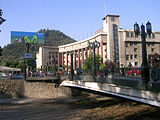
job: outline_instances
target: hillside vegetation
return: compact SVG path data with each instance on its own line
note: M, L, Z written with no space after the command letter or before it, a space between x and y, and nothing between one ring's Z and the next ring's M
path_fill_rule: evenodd
M74 42L76 42L76 41L63 33L58 30L57 30L42 29L37 32L44 33L45 37L44 40L44 44L30 44L30 52L33 53L34 59L35 59L36 52L38 52L39 45L40 47L41 45L48 46L57 46L66 44ZM3 65L11 67L18 67L15 65L10 65L12 62L13 64L13 62L18 64L21 60L22 61L23 56L25 51L26 51L26 44L24 43L17 43L15 44L9 44L5 46L4 47L2 52L1 61L1 65Z

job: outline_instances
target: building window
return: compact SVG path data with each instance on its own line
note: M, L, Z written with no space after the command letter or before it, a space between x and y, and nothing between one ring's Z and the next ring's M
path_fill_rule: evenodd
M114 22L115 21L114 17L111 17L111 21Z
M137 48L134 48L134 52L137 52Z
M137 45L136 41L134 44L135 45Z
M134 45L132 44L134 43L130 43L130 46Z
M154 52L156 50L153 48L151 48L151 52Z
M137 55L134 55L135 60L137 57Z
M132 31L131 33L131 38L135 37L134 36L134 33Z
M130 55L130 59L133 59L133 55Z
M150 36L148 35L147 35L148 38L151 38L151 34Z
M149 48L150 44L150 43L147 44Z
M128 43L126 43L126 47L128 47Z
M126 55L126 60L129 60L129 55Z
M138 66L138 62L135 62L135 66Z
M155 39L155 35L156 34L152 33L152 38Z
M126 37L129 37L129 32L126 32Z

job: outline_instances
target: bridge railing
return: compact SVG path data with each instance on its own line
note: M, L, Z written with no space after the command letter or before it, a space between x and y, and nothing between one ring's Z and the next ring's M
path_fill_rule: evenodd
M150 69L150 76L149 81L145 82L147 81L142 80L141 73L141 69L139 68L114 68L114 70L109 69L101 71L97 71L97 75L95 76L93 76L93 70L83 71L80 73L79 74L75 73L73 77L71 77L71 74L68 74L68 78L67 76L66 79L74 80L75 81L79 80L80 81L91 82L104 83L108 84L112 84L123 87L131 87L135 89L148 90L159 92L160 92L160 77L158 78L160 72L159 72L160 70ZM72 79L70 78L74 78Z

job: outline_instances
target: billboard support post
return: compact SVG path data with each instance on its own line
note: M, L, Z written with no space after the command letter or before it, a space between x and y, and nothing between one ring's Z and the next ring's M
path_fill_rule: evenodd
M27 74L28 72L27 77L29 77L29 69L30 71L29 66L29 59L27 59L27 71L28 69ZM30 44L28 43L26 43L27 51L28 54L29 52Z
M24 58L23 65L23 70L24 76L24 80L26 80L26 63Z
M29 49L30 45L29 43L26 43L27 49L27 53L29 53ZM28 67L29 65L29 60L28 58L27 65Z

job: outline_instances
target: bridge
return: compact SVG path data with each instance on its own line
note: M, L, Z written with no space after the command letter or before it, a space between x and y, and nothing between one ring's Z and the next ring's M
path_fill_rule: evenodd
M86 91L97 93L100 93L108 95L116 96L129 99L147 104L155 106L160 107L160 84L159 80L157 81L150 79L147 84L142 79L140 75L132 76L123 76L119 74L110 75L104 76L106 75L101 76L93 77L93 75L84 73L81 75L76 75L73 77L72 77L67 74L62 75L61 77L62 81L60 85L61 86L71 88L75 88L80 90L81 91L85 90ZM43 90L39 90L42 86L41 84L37 86L37 92L35 88L35 86L33 85L30 86L34 86L33 91L30 87L26 87L29 83L27 84L27 82L34 82L36 83L35 85L39 84L38 83L39 82L44 83L42 82L50 83L51 88L53 88L53 84L57 82L57 77L55 76L50 76L48 77L35 77L27 78L27 79L24 86L23 84L22 87L25 86L25 89L26 90L24 93L34 93L32 92L36 91L36 92L35 94L36 96L38 91L42 91ZM45 92L44 91L44 96L48 91L48 96L51 96L50 93L54 93L57 89L58 88L51 89L49 92L48 89L44 89L49 87L47 87L43 87ZM25 92L28 91L29 91L30 89L30 92ZM47 84L43 85L45 86L46 85L47 86ZM60 83L59 81L58 84Z
M82 90L85 90L93 92L102 93L108 95L116 96L120 97L125 98L136 101L155 106L160 107L160 84L157 82L149 81L147 85L142 81L141 77L133 77L117 76L99 77L87 76L74 76L74 78L73 80L69 79L65 79L61 84L61 86L75 88Z

